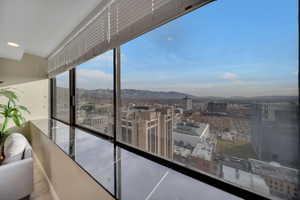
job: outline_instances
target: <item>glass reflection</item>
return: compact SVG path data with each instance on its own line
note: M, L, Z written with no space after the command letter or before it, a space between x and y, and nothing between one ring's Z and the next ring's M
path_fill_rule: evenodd
M75 129L75 161L83 168L94 178L102 185L112 193L114 194L114 149L113 144L103 139L98 137L82 131L78 129Z
M142 157L118 147L114 150L114 145L109 141L76 128L70 128L66 125L60 122L53 120L49 120L49 138L56 144L81 167L91 176L106 189L114 195L123 200L163 200L167 199L184 200L194 200L200 197L204 199L239 199L239 198L179 173ZM116 185L117 191L114 190ZM117 155L114 157L114 152ZM116 178L115 172L116 169Z
M164 200L168 199L177 200L193 200L201 198L202 199L229 199L234 200L239 198L208 185L176 172L170 169L122 149L118 148L119 155L118 156L120 159L117 166L118 174L121 180L121 184L119 188L122 200L138 200L142 199L149 200Z
M86 171L99 183L106 189L114 195L114 148L112 143L101 138L91 134L75 128L71 128L67 125L55 120L47 120L48 126L48 130L46 135L63 151L82 168ZM35 124L39 125L43 122ZM45 119L43 123L45 125Z
M62 150L67 154L69 154L70 144L70 127L60 122L52 120L50 123L52 126L49 132L50 134L50 138L55 144L59 146L61 150Z

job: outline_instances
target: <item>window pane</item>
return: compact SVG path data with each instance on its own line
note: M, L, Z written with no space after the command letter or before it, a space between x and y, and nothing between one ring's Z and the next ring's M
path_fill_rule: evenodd
M121 93L122 103L121 114L122 134L131 130L131 139L129 143L127 135L119 135L118 139L150 153L181 163L187 167L211 174L223 180L259 193L282 199L297 199L298 191L299 142L298 121L298 61L297 0L283 2L254 0L252 1L217 1L167 24L123 45L121 49ZM129 120L132 126L128 126ZM159 199L160 195L154 197Z
M113 51L111 50L94 58L82 64L76 68L76 122L77 124L97 131L103 134L113 136Z
M84 169L104 187L108 190L114 195L114 151L113 144L103 139L82 131L76 128L75 133L75 161Z
M118 149L117 173L120 177L121 183L118 185L121 199L126 200L165 200L184 200L207 199L225 199L236 200L241 199L232 195L188 177L151 161L122 149Z
M53 92L53 113L54 117L63 121L68 122L69 122L70 104L70 99L69 80L69 73L68 71L58 75L53 79L54 83Z
M51 127L50 137L52 141L60 147L66 154L70 154L72 152L68 151L70 150L70 127L67 125L59 122L55 120L54 120L50 123L52 123L52 129Z

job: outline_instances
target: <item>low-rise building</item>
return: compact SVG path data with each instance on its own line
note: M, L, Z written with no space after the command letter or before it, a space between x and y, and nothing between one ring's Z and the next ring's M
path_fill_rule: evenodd
M191 155L192 151L189 149L183 147L175 146L174 147L174 154L179 155L182 157L187 158Z
M266 195L268 195L270 194L270 190L268 186L263 178L257 175L241 170L237 168L233 168L225 165L222 165L222 178L227 181L231 183L233 183L256 192Z
M298 174L298 170L280 165L279 163L271 162L270 163L258 160L253 159L249 159L251 170L253 173L263 177L270 189L271 194L275 196L279 197L283 199L294 200L299 199L299 191L298 187L299 187L298 179L299 175Z
M205 135L209 135L209 124L202 123L188 122L182 122L177 124L175 130L174 128L173 132L175 143L182 144L181 146L190 146L195 147L200 141L201 143L201 138L205 136Z
M213 137L206 136L208 137L203 137L193 150L193 151L190 158L190 162L192 166L202 171L212 174L216 175L217 167L217 163L214 159L214 152L216 145L216 139Z

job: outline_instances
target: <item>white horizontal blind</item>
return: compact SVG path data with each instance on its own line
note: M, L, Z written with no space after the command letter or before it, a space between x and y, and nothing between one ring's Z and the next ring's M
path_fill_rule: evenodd
M85 61L104 52L138 36L169 20L186 12L188 7L198 7L214 0L103 0L99 6L81 23L76 28L59 46L48 58L48 73L50 78L64 71L68 70Z

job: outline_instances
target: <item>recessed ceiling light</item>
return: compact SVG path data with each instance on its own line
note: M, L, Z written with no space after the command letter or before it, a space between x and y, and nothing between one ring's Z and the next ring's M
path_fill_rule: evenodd
M6 43L10 46L15 47L19 47L19 44L12 42L10 42Z

